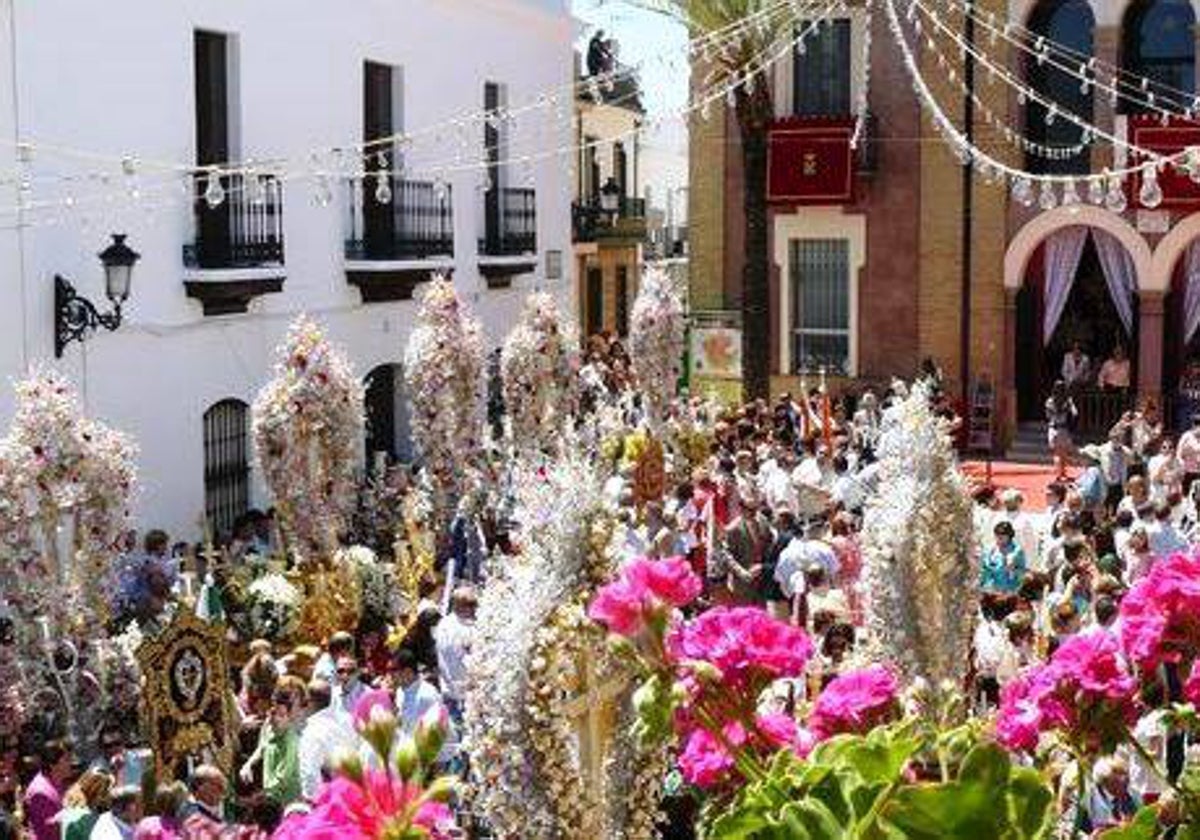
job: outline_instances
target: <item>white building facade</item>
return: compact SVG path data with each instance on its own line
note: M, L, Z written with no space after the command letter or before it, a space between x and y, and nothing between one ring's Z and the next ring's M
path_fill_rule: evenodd
M571 103L573 22L563 0L376 0L331 4L307 0L116 0L101 7L81 0L0 0L0 342L0 427L13 416L11 380L42 362L62 369L80 388L88 413L132 435L139 444L140 491L134 512L139 528L162 527L178 538L195 538L203 515L224 528L244 507L270 505L257 478L248 436L248 407L271 374L272 354L296 314L308 312L348 354L367 385L370 422L364 453L410 454L400 366L423 282L436 270L451 271L455 284L484 326L489 346L497 346L517 319L525 296L536 287L556 293L565 312L575 312L574 288L561 267L571 250ZM54 277L61 274L101 309L108 309L98 252L119 232L140 255L120 327L68 344L55 359ZM159 168L159 162L201 166L226 162L256 162L254 172L221 179L222 201L206 202L207 180ZM373 145L370 156L319 151L411 132L411 143ZM427 128L488 109L494 116L432 131ZM520 110L554 92L564 95L564 111L552 106Z

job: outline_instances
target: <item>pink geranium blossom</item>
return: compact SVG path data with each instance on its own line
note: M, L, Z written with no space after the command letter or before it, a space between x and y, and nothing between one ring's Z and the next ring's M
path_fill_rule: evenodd
M781 713L771 713L757 717L755 728L776 747L791 749L799 758L806 758L816 744L816 736L808 729L800 727L792 715Z
M823 739L844 733L864 733L893 715L898 706L898 682L894 673L885 666L875 665L840 675L831 681L820 694L809 717L809 727L818 738Z
M589 607L589 616L615 633L631 637L639 632L650 617L671 608L683 607L695 600L702 590L702 582L685 558L674 557L666 559L639 558L623 567L617 580L601 588Z
M675 629L668 638L668 653L678 661L702 661L715 667L730 688L740 688L752 683L759 684L779 678L802 675L813 652L812 643L804 630L770 617L761 609L748 607L722 608L709 609L697 618Z
M736 761L719 738L706 729L696 729L688 736L678 760L680 771L688 783L706 790L714 788L733 778ZM723 733L726 742L736 750L746 743L746 732L739 724L731 723L726 726Z
M1122 600L1120 610L1121 640L1127 655L1144 673L1151 672L1163 663L1177 664L1195 655L1195 651L1200 650L1200 555L1192 557L1178 554L1153 564L1149 573L1135 584Z
M1190 675L1183 687L1183 697L1185 701L1191 703L1198 708L1200 708L1200 663L1193 665Z
M446 805L431 801L424 801L416 808L415 815L410 815L410 810L423 794L419 787L377 770L367 770L359 784L345 777L336 777L321 787L311 812L297 821L289 821L286 825L286 837L305 838L309 840L383 840L411 826L432 840L449 840L454 821Z
M1115 637L1105 630L1073 635L1061 645L1047 663L1026 670L1007 686L1002 694L996 726L997 739L1009 749L1033 752L1043 732L1059 731L1078 747L1089 752L1107 752L1127 735L1128 727L1136 722L1138 712L1136 680L1129 673Z

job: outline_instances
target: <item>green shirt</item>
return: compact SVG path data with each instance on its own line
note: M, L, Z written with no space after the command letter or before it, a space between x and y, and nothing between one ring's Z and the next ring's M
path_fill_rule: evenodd
M90 837L92 829L98 819L98 814L86 809L70 809L64 812L60 820L63 827L63 840L86 840Z
M263 792L271 800L281 805L285 806L299 800L301 796L299 757L298 751L299 735L296 728L290 727L278 733L269 721L261 728L258 749L261 753L263 764Z

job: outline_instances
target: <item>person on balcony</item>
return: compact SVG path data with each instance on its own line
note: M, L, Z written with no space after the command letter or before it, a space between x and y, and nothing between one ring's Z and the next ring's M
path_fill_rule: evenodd
M1075 391L1091 382L1091 363L1089 358L1083 351L1081 343L1076 341L1064 356L1061 369L1061 378L1068 388Z
M1126 392L1130 386L1130 361L1124 347L1118 343L1114 348L1111 355L1102 365L1097 377L1097 385L1101 390L1110 391Z

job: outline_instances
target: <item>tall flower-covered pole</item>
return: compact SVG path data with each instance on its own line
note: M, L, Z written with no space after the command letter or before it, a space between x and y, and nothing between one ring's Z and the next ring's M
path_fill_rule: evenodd
M103 624L107 617L103 584L127 529L130 503L136 480L134 444L124 435L84 415L73 388L55 372L42 371L16 384L17 409L10 429L0 445L0 564L4 596L28 628L42 619L64 634L79 626Z
M663 268L648 265L643 272L640 288L632 309L630 352L633 369L652 431L657 430L665 420L666 410L676 392L686 340L686 321L683 301L676 286Z
M413 407L412 430L423 464L439 533L449 521L480 453L483 431L480 392L484 356L481 328L458 296L451 281L439 276L430 283L422 299L416 325L409 339L405 356L405 374Z
M363 389L345 354L330 344L319 324L302 314L289 328L285 341L278 349L275 376L259 393L252 408L252 426L256 450L264 478L280 513L281 525L299 559L328 562L336 548L336 535L348 525L356 501L357 467L361 463L364 417Z
M871 659L896 663L909 680L922 679L935 689L946 681L961 682L967 667L978 598L978 566L972 544L973 531L970 504L945 425L931 410L928 384L920 381L909 395L886 412L877 452L880 464L879 490L867 501L864 520L865 574Z
M563 320L553 296L537 291L528 297L520 321L505 340L501 358L504 400L510 420L510 432L514 447L520 452L546 451L553 443L571 409L570 390L577 359L573 332Z

